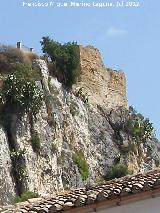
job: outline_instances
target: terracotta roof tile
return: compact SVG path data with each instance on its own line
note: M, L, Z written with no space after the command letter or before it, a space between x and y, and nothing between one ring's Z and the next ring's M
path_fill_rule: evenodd
M61 194L55 197L50 198L46 198L30 199L26 202L21 203L14 206L2 207L3 210L1 212L32 213L51 213L65 211L73 209L73 210L79 207L86 207L90 205L97 204L98 202L99 206L103 201L115 200L114 199L120 198L124 200L131 195L135 195L143 192L144 193L151 192L157 189L159 190L159 196L160 194L160 169L159 169L143 174L139 174L131 176L127 176L123 178L113 180L100 185L91 187L90 189L84 188L76 189L66 193Z

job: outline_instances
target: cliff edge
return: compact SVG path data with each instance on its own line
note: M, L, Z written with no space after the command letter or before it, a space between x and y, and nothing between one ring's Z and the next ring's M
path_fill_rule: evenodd
M133 110L129 112L126 95L125 77L123 73L107 69L104 66L98 50L92 47L84 48L80 46L81 64L81 78L74 89L79 91L82 87L82 92L89 95L88 102L84 99L81 93L77 93L73 90L69 90L54 77L50 75L46 61L40 59L34 60L34 67L28 67L23 63L15 73L6 73L2 81L1 95L0 151L0 205L6 205L14 202L16 196L21 196L24 192L29 191L43 195L53 195L59 191L82 187L90 183L95 184L102 182L108 175L111 168L120 164L128 168L133 174L155 168L160 165L160 143L156 140L152 134L152 129L146 132L144 128L151 128L150 123L141 116L139 117ZM34 116L30 109L31 107L36 110L38 105L39 107ZM41 104L37 104L37 100L41 99ZM21 74L26 70L24 77ZM43 92L43 96L40 95L40 91Z

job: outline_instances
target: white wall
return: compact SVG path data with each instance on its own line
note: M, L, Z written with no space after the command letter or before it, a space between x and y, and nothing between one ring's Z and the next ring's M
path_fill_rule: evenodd
M160 197L156 197L158 198L152 198L137 202L130 203L126 204L121 205L123 206L118 206L105 209L102 210L98 209L97 208L97 213L160 213Z

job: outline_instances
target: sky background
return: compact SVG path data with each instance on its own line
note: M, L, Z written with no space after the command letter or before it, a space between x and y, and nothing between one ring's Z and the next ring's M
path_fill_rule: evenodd
M129 104L135 107L136 110L149 118L154 125L158 138L160 138L160 101L159 97L160 85L160 26L160 14L159 10L160 6L160 0L140 0L140 7L138 8L117 7L107 8L96 8L90 7L86 8L56 7L22 7L23 0L1 0L0 5L0 43L15 45L17 41L20 41L28 47L33 47L39 53L41 53L41 47L39 42L43 36L48 35L55 40L61 42L76 41L80 44L87 45L91 44L99 49L101 53L106 66L117 70L121 69L125 72L127 81L127 93ZM94 2L118 2L115 0L96 0ZM24 2L28 3L39 2L33 0L24 0ZM56 0L54 2L63 2L63 0ZM43 0L41 2L49 2L51 1ZM91 0L83 1L86 2L92 2ZM70 2L72 0L66 0L66 2ZM124 0L125 4L128 0Z

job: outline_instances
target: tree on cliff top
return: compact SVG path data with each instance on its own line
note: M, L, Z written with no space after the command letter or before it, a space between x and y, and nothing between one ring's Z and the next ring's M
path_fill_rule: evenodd
M69 42L64 44L60 44L60 43L53 40L48 37L43 37L41 42L43 53L47 55L51 60L52 68L54 65L55 69L54 72L52 69L51 74L52 74L56 76L60 82L61 82L69 88L72 88L72 85L77 82L78 79L80 75L80 56L79 47L76 42Z

